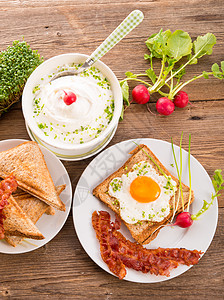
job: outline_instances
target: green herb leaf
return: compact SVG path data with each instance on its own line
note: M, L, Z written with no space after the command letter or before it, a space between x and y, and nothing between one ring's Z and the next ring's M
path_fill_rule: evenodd
M196 40L193 42L194 58L199 58L205 55L211 55L212 53L212 49L216 42L216 38L214 34L210 33L208 33L203 36L198 36Z
M146 42L146 44L151 53L152 53L153 57L159 58L163 58L164 53L166 53L166 45L167 41L171 34L171 31L169 30L165 31L164 33L162 29L161 29L159 33L151 35Z
M121 88L123 97L123 99L126 105L128 106L130 105L129 98L129 87L127 81L124 81L120 83Z
M224 74L224 61L221 61L221 69Z
M203 204L202 208L195 214L190 216L192 220L197 220L203 213L209 209L212 204L213 206L214 199L219 196L220 196L218 193L219 191L224 189L224 180L221 173L223 171L220 169L216 169L214 173L212 182L216 193L215 194L214 196L212 193L211 201L209 204L207 201L203 200Z
M129 71L125 73L126 77L131 78L136 78L137 76L131 72L130 73Z
M155 72L151 69L150 68L145 71L147 75L151 80L153 83L153 85L156 81L157 76L156 76Z
M120 117L120 120L121 122L124 118L124 107L123 105Z
M198 62L197 58L192 58L193 56L191 53L188 58L189 64L190 65L195 64L199 63Z
M187 56L187 55L191 54L192 44L191 38L190 37L188 33L181 30L177 30L171 35L170 35L167 41L167 55L175 59L176 59L176 61L180 60L183 56Z
M219 67L217 63L215 63L211 66L213 67L211 68L213 72L220 72Z
M196 213L197 214L191 215L191 219L194 220L198 220L199 216L201 216L204 212L208 210L211 205L213 204L214 199L214 197L210 203L206 202L208 201L203 200L203 204L202 208Z
M213 75L213 76L219 79L223 79L224 77L224 71L221 72L219 67L217 63L214 63L212 66L211 71L212 69ZM222 67L222 65L220 66ZM220 69L222 70L222 68Z
M222 189L224 189L224 185L223 187L222 185L224 182L223 178L221 174L222 170L220 169L219 169L215 170L215 171L212 182L215 190L216 192L216 193L220 191Z
M209 77L209 76L208 72L204 71L203 72L203 77L206 79L210 78Z
M150 59L151 59L151 56L147 54L144 54L144 58L145 60Z

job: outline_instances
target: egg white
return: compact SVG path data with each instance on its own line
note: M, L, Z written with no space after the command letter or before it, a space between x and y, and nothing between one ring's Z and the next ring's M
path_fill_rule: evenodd
M108 192L112 197L116 198L119 203L120 211L120 215L122 219L126 222L130 224L134 224L140 221L144 221L161 222L164 218L168 216L170 212L170 199L177 189L175 181L168 176L166 177L158 173L149 162L145 161L141 161L133 166L131 171L119 177L114 178L110 183ZM156 200L152 202L146 203L141 203L137 201L131 196L130 191L130 186L133 180L139 176L146 176L152 178L159 186L161 190L160 196Z

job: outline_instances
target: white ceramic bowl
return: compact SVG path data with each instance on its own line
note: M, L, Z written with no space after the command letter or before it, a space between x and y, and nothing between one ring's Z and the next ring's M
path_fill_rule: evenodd
M95 155L95 149L104 148L108 139L116 129L121 114L123 101L121 88L118 80L112 70L101 61L98 61L93 65L97 68L106 76L110 83L114 99L115 108L113 117L107 128L96 138L90 141L80 144L71 145L69 144L64 144L63 148L58 146L56 141L49 141L47 136L39 129L35 120L33 117L33 97L34 99L33 91L34 87L41 83L41 78L46 77L54 72L58 66L75 63L84 63L88 56L77 53L67 53L49 59L36 68L27 81L22 96L22 110L26 123L37 141L60 157L71 159L71 158L90 156L89 154Z

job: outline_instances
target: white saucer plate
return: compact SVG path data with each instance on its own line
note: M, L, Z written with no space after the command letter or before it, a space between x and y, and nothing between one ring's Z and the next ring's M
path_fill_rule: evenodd
M48 150L40 145L40 149L44 155L45 160L55 186L59 185L66 184L65 190L61 193L60 198L64 203L66 207L66 211L64 212L56 210L55 215L49 215L45 214L37 221L36 225L43 235L44 235L45 239L41 240L26 239L20 244L15 247L11 246L4 240L0 240L0 253L15 254L23 253L35 250L41 247L47 243L57 235L62 228L67 219L70 211L72 200L72 189L70 180L67 172L65 168L58 158L52 153ZM26 141L27 140L15 139L6 140L0 141L0 152L7 150L16 146Z

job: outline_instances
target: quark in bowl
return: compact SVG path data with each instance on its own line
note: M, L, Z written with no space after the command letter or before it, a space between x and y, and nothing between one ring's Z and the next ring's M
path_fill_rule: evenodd
M86 60L87 56L80 54L66 54L54 57L45 62L34 71L27 82L23 93L22 102L23 113L28 126L39 142L58 155L70 158L81 155L87 154L95 149L104 143L115 129L118 123L122 108L122 95L119 83L115 75L106 65L99 61L85 71L77 75L61 77L52 81L49 80L53 75L67 69L73 68L77 68ZM65 100L65 95L71 93L76 96L75 101L68 104Z

